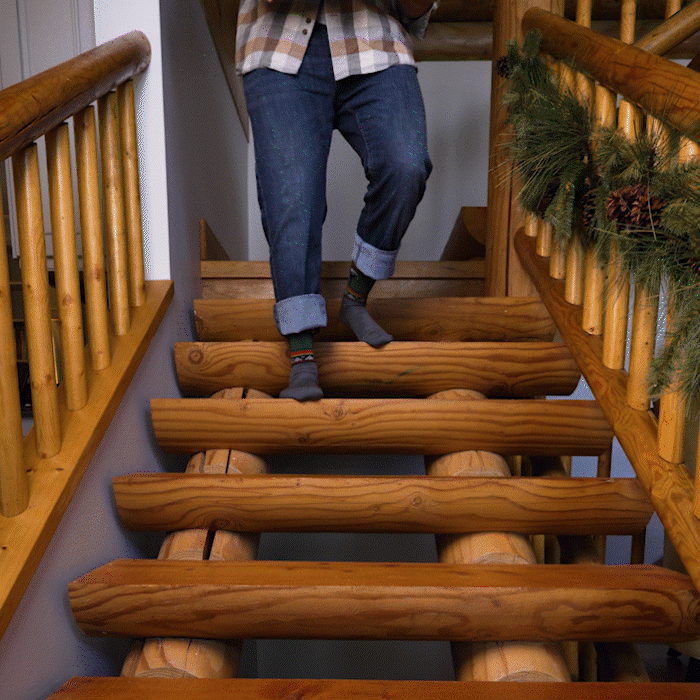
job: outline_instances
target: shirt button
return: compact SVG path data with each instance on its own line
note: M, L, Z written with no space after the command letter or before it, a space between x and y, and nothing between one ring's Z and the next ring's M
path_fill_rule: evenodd
M307 29L303 29L302 32L303 35L307 35L308 34L308 30Z
M306 18L306 23L308 24L312 22L312 19L309 17Z

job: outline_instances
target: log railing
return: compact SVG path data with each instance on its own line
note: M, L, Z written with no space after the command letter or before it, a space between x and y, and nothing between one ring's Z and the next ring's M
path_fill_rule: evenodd
M11 157L18 236L34 427L23 437L18 386L16 347L7 255L0 256L0 635L5 627L165 311L173 292L171 282L145 282L133 80L150 62L150 46L144 34L132 32L0 92L0 162ZM61 353L55 353L52 331L39 158L36 140L45 135L55 280ZM75 145L72 158L67 119L72 117ZM56 354L62 358L58 384L54 363ZM77 203L71 173L77 173ZM79 224L81 250L76 241Z
M679 394L671 390L662 395L659 419L652 413L647 384L658 314L657 295L636 284L634 312L628 320L629 276L626 280L613 243L606 265L600 265L592 251L583 251L585 270L583 288L579 287L581 264L557 265L556 259L578 257L576 235L564 251L551 242L543 225L535 221L517 232L515 247L607 417L696 586L700 585L700 478L694 484L682 458L686 408ZM619 41L587 29L585 18L577 24L541 9L531 9L523 16L523 31L537 27L543 34L541 49L555 59L570 59L594 79L594 93L581 89L580 96L594 105L594 120L598 125L615 126L631 140L640 130L640 110L647 114L647 128L661 128L654 118L663 118L666 123L695 139L700 138L700 74L644 50L665 51L697 28L700 4L696 2L678 14L680 3L668 2L667 14L672 17L653 36L634 41L635 2L623 1ZM681 158L691 158L698 146L689 139L681 149ZM629 373L625 370L625 344L629 322L631 326ZM620 94L620 105L616 110L614 94Z

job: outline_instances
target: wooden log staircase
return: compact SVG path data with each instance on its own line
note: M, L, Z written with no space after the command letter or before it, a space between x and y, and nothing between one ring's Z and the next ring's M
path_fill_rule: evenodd
M136 638L119 678L75 678L51 696L54 700L147 699L424 698L655 700L698 698L700 683L649 682L632 643L693 641L700 638L700 498L693 503L693 482L681 459L668 454L648 402L636 409L626 401L627 373L607 360L602 344L612 333L588 326L581 317L589 308L572 290L580 263L562 274L552 272L565 262L540 221L524 223L500 170L484 222L487 259L399 264L395 278L374 287L371 312L397 340L378 350L353 341L335 319L348 263L324 263L324 283L331 324L318 335L319 374L326 398L306 403L277 398L290 367L283 342L272 323L272 290L264 263L202 260L203 298L193 302L199 340L175 344L174 355L184 399L154 399L150 407L155 437L163 450L192 455L183 474L135 474L114 480L115 503L126 528L167 532L157 560L117 560L89 572L70 584L68 594L77 625L88 635ZM444 640L452 642L455 681L237 679L242 638ZM430 562L257 561L258 536L270 532L432 533L437 536L438 560ZM425 475L300 473L292 475L270 474L269 455L315 455L314 465L339 454L425 456ZM544 49L561 58L593 44L604 57L586 66L592 73L609 59L610 45L541 10L530 10L524 22L545 32ZM656 510L689 573L643 562L644 529ZM497 3L493 46L500 51L506 38L518 37L525 3ZM632 461L639 479L610 477L611 445L616 436ZM605 565L605 536L631 536L630 564ZM700 83L681 71L668 81L690 85L683 119L697 112ZM572 478L569 458L580 455L598 457L596 477ZM568 400L583 372L597 398L589 401ZM611 88L634 93L643 80L623 74ZM620 65L638 65L637 48L627 54L614 44ZM502 129L499 103L494 101L492 133ZM204 228L208 251L218 250Z
M194 453L184 474L135 474L114 480L115 501L123 523L130 529L169 532L158 560L118 560L92 571L70 584L69 595L76 621L87 634L145 638L133 647L120 679L75 679L56 698L159 696L270 698L295 697L499 697L692 697L696 684L611 682L569 683L597 678L596 654L633 641L693 639L700 635L700 598L690 577L656 565L602 565L600 547L587 554L585 544L612 534L641 535L653 511L637 479L580 478L551 470L561 455L598 455L605 466L614 434L596 402L534 397L571 394L580 374L539 299L529 298L442 297L442 289L473 285L473 263L400 263L396 280L376 288L375 307L398 340L378 351L348 339L345 331L330 325L319 342L319 374L328 398L305 404L273 397L283 386L289 362L269 320L271 285L259 263L203 261L205 298L194 302L199 340L175 345L177 371L186 399L153 399L151 409L155 435L164 450ZM234 679L241 638L444 640L453 642L456 682ZM419 532L439 535L439 562L255 561L257 533L284 532ZM384 452L427 455L425 476L298 474L270 474L264 460L269 454L375 454ZM324 283L330 297L336 283L338 263L324 265ZM544 537L559 542L561 556L536 554ZM631 677L613 663L612 678ZM496 680L528 681L525 691L520 683L497 684Z

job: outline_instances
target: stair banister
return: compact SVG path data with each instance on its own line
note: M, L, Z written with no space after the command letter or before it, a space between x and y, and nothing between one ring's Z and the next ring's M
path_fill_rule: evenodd
M150 63L150 43L141 32L129 33L0 92L0 160L12 158L16 207L34 426L23 439L22 432L14 323L10 297L9 266L4 252L0 264L0 629L2 634L52 535L172 298L172 281L145 281L133 81ZM48 182L55 269L57 308L61 339L57 349L52 335L42 196L36 140L46 135ZM76 171L85 309L81 305L80 267L73 199L73 167ZM71 165L67 119L72 118L76 138L75 163ZM86 351L83 326L88 333ZM101 107L96 118L95 101Z

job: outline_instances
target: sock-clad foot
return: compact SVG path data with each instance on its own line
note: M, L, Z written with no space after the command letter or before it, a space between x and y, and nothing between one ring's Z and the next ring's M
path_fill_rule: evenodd
M318 382L318 369L314 358L313 339L311 330L287 336L289 344L291 364L289 384L280 394L280 398L291 398L301 401L313 400L322 398L323 394Z
M342 299L339 316L342 323L348 327L354 333L358 340L365 342L374 347L380 347L392 341L393 337L379 326L370 315L366 309L367 297L372 288L375 280L362 273L353 262L351 269L346 290Z

